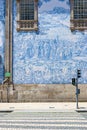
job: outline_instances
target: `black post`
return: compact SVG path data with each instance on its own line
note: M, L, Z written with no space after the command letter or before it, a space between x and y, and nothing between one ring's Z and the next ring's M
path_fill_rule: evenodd
M78 79L77 77L76 89L76 109L78 109Z
M9 104L9 97L10 85L10 78L8 77L7 89L7 101Z
M7 87L7 101L9 104L9 84Z
M81 70L77 70L77 77L76 78L72 78L72 86L73 84L76 88L76 109L80 108L78 106L78 94L80 94L80 89L78 89L78 80L81 76Z
M76 108L78 109L79 108L78 105L78 94L80 94L80 89L78 89L78 80L81 76L81 70L77 70L77 74L76 83Z

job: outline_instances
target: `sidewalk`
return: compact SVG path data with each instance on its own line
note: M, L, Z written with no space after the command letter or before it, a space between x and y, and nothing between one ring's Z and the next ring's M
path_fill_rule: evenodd
M56 111L61 112L66 112L67 111L68 112L77 110L76 109L76 102L64 102L50 103L44 103L40 102L42 103L0 103L0 111L22 111L37 112L58 112ZM80 102L78 103L79 109L79 111L87 111L87 102Z

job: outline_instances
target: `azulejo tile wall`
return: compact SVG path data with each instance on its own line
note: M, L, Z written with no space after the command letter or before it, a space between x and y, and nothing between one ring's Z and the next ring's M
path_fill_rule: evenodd
M17 32L16 27L16 13L17 15L16 8L16 0L13 0L13 79L14 83L21 84L38 84L42 83L45 84L45 83L49 84L62 83L62 84L67 83L71 83L71 79L72 77L76 77L76 70L80 68L82 72L82 76L79 80L80 83L87 83L87 31L81 32L77 31L71 32L70 29L70 5L69 0L39 0L38 3L38 22L39 30L36 32ZM5 36L4 32L5 28L5 22L4 18L5 12L4 0L1 0L0 3L0 53L2 60L2 69L4 65L4 50Z
M70 5L69 0L39 0L38 7L38 16L39 20L38 24L40 29L36 32L17 32L16 29L16 5L15 0L13 5L14 9L14 20L13 49L14 54L13 55L13 74L14 82L17 83L46 83L71 83L71 79L72 77L76 77L76 71L77 69L81 69L82 73L82 78L78 81L81 83L87 83L87 41L87 32L81 32L77 31L73 32L70 31Z
M3 80L4 74L4 50L5 36L5 7L4 9L5 2L6 1L2 0L0 2L0 84Z

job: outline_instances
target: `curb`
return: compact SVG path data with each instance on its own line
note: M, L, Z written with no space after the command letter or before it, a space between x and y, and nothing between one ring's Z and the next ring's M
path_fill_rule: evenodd
M87 112L87 109L76 109L76 112Z
M13 112L13 110L0 110L0 113L8 113Z

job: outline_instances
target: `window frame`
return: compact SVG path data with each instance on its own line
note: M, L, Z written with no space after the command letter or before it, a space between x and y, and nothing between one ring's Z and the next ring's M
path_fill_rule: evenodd
M16 0L17 2L17 31L33 31L33 30L37 31L38 29L38 0L34 0L34 20L20 20L20 1L22 0ZM24 26L24 27L21 27L21 24L25 25ZM25 27L26 25L29 27ZM33 25L33 26L32 27L32 25Z
M74 16L74 0L70 0L70 27L71 31L78 30L82 31L87 30L87 18L83 18L79 19L81 18L77 19L79 18L75 19ZM84 27L84 25L85 25L85 26Z

